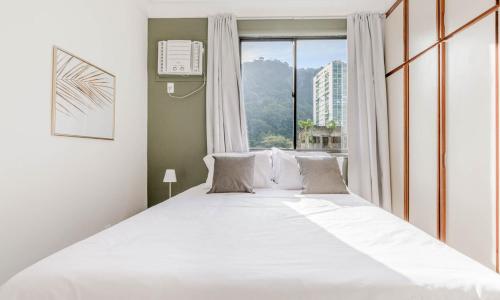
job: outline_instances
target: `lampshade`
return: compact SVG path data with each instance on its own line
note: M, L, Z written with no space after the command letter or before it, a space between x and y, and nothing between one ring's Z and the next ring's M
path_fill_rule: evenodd
M176 182L176 174L174 169L167 169L165 173L164 179L163 182Z

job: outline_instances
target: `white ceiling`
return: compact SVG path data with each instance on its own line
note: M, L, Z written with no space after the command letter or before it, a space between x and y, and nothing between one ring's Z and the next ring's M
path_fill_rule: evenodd
M356 12L386 12L396 0L151 0L149 8L149 16L154 18L195 17L204 17L218 13L234 13L236 16L245 18L286 17L343 17Z

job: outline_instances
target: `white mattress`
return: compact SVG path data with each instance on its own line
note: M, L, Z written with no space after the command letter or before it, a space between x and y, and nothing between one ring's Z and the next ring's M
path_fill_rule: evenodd
M198 186L100 233L48 257L18 274L0 288L0 300L68 300L72 299L89 300L217 299L221 300L250 299L386 299L500 299L500 276L445 245L405 222L353 195L329 195L305 196L296 191L259 190L254 194L206 194L207 188Z

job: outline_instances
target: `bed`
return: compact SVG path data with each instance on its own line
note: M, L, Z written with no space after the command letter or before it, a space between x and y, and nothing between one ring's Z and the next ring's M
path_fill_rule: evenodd
M500 299L500 276L400 219L354 195L302 195L299 190L257 189L254 194L206 194L208 187L200 185L36 263L14 277L0 288L0 300L46 300L174 299L178 300L211 299L227 300L242 299L384 299Z

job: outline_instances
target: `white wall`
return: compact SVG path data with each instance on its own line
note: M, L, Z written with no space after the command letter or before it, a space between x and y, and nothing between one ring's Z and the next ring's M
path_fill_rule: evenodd
M149 16L153 18L177 18L182 17L197 18L219 13L232 13L239 17L296 17L300 18L307 17L333 17L331 16L343 17L356 12L384 12L393 4L394 0L379 0L375 1L359 0L338 0L334 1L330 0L238 0L151 0L152 4L149 7Z
M0 284L13 274L40 259L70 244L87 237L146 208L147 70L147 30L146 3L142 0L25 0L3 3L0 13L0 175ZM92 62L117 76L116 105L116 133L114 141L50 136L52 45L57 45Z

